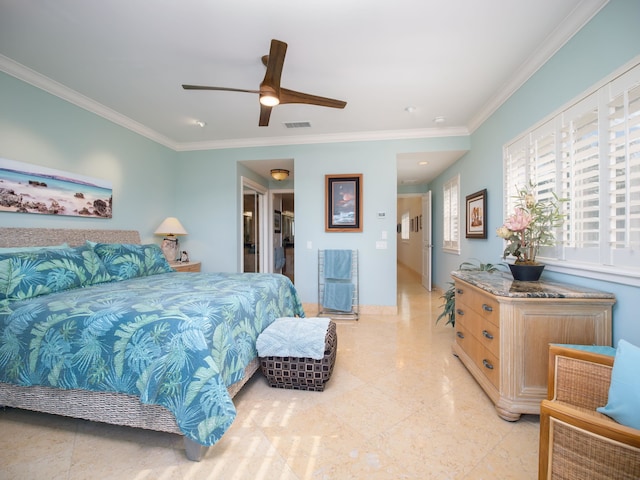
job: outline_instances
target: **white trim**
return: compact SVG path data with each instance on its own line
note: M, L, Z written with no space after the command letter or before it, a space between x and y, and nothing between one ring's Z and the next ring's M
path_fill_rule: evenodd
M134 120L39 73L5 56L0 54L0 71L5 73L110 121L175 151L193 151L251 147L352 142L363 141L393 140L435 138L462 136L468 136L471 132L465 127L455 127L397 130L360 132L297 136L216 140L201 142L179 143Z
M267 237L267 226L269 223L267 213L268 203L268 189L262 185L244 176L240 176L240 190L239 194L240 200L239 207L239 212L241 219L239 223L239 233L238 238L240 243L239 254L240 273L244 271L244 240L243 235L244 223L243 215L244 193L244 188L247 187L257 192L261 197L259 204L259 213L260 223L257 227L259 234L259 246L264 252L265 244L269 244ZM265 273L272 271L266 269L268 266L266 257L263 253L260 257L260 262L258 270Z
M512 75L509 81L498 89L496 93L468 123L468 130L473 133L479 127L492 115L549 60L580 30L603 8L608 4L610 0L585 0L579 4L541 44L539 48L530 56L526 59L516 72Z
M191 151L249 147L256 147L369 141L448 137L453 136L467 136L472 133L495 112L512 95L607 4L610 0L583 0L542 43L540 47L525 61L506 84L497 89L495 94L469 122L467 126L455 127L342 133L334 134L221 140L216 141L181 143L173 140L140 123L133 120L5 56L0 54L0 70L10 75L108 120L154 141L175 151Z
M546 123L554 119L580 102L591 95L595 94L599 90L616 79L640 64L640 55L638 55L590 87L586 89L571 100L567 102L540 120L505 143L504 147L508 147L523 139L532 132L539 128Z
M640 287L640 275L633 272L628 272L618 268L614 269L603 266L595 265L581 265L573 262L571 265L566 265L558 261L539 258L545 265L545 271L549 271L603 281L637 287Z
M5 56L0 54L0 70L16 78L81 108L104 118L112 122L169 148L177 150L178 144L150 128L131 119L103 105L98 102L71 89Z
M504 145L503 150L505 181L510 155L516 156L523 150L529 150L535 139L540 137L539 133L547 127L559 133L563 127L564 123L593 110L598 111L598 130L600 136L597 143L600 161L598 170L599 174L599 238L604 239L609 238L609 226L611 222L608 209L610 192L607 184L609 180L608 171L609 128L606 113L613 96L611 83L620 82L618 94L640 81L640 54L608 75ZM579 257L567 255L567 249L557 258L547 258L540 255L538 259L546 265L548 271L633 286L640 286L640 272L637 268L637 259L625 264L619 261L617 266L610 265L612 251L606 241L600 241L599 263L588 263L588 253ZM555 157L556 177L559 178L558 161L561 157L559 141L559 135L556 135L556 153ZM508 212L509 187L505 182L504 201L504 213ZM525 153L527 166L530 164L529 154ZM556 185L560 182L557 178Z
M469 130L465 127L450 127L446 128L437 128L359 132L279 137L236 139L179 144L177 151L207 150L250 147L257 147L291 145L318 144L366 141L414 139L435 138L462 136L469 136Z

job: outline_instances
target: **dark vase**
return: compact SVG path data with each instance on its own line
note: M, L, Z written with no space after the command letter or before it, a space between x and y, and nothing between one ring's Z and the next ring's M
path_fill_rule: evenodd
M538 281L542 273L545 266L544 264L537 265L515 264L509 264L509 267L513 276L514 280L523 281Z

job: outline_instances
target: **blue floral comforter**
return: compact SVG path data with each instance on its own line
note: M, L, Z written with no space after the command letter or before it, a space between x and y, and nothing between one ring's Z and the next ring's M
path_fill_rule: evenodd
M173 272L90 286L3 304L0 308L0 382L25 386L40 385L59 388L117 392L138 396L143 403L163 405L174 414L179 428L189 438L203 445L213 445L230 426L237 414L226 387L242 379L245 367L257 354L255 345L257 336L278 317L305 316L294 286L285 276L273 274L180 273Z

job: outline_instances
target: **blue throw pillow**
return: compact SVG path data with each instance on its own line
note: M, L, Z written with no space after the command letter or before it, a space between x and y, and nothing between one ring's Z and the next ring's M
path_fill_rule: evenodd
M105 265L108 272L117 280L124 280L132 278L152 275L174 271L168 263L159 246L155 244L148 244L144 245L134 244L111 244L97 243L94 247L95 251Z
M616 352L612 373L607 406L596 408L598 412L605 414L619 423L640 430L640 378L638 371L640 364L640 348L624 340L620 340Z
M98 257L87 245L73 248L53 249L44 249L0 254L0 300L19 300L108 281L111 281L111 277Z

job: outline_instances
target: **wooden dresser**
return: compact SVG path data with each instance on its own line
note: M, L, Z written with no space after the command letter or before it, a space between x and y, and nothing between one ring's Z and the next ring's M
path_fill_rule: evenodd
M616 302L613 294L553 282L514 282L511 275L499 273L457 271L452 273L455 283L455 339L453 350L494 403L499 416L507 421L517 421L522 414L539 414L541 400L547 397L548 349L549 343L611 345L612 306Z

